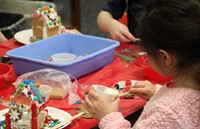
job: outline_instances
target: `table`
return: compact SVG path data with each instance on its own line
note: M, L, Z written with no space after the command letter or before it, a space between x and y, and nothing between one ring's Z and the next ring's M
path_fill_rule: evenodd
M118 82L122 80L132 79L135 80L145 80L147 79L141 67L135 65L134 63L129 63L131 64L127 65L119 58L114 56L113 62L104 67L91 73L77 79L80 84L100 84L105 85L110 87L115 85ZM126 117L142 108L145 104L147 102L137 96L135 99L121 99L119 109L120 112ZM79 104L68 105L68 99L67 97L63 100L58 100L50 99L48 103L47 102L47 106L50 106L58 108L68 112L72 115L76 114L75 113L75 110L78 105ZM64 129L82 129L80 128L88 129L94 127L98 125L98 122L94 119L87 119L79 118L75 120L68 126ZM10 40L0 43L0 56L5 55L6 51L19 47L23 46L22 44L18 42L14 39L10 39ZM4 89L0 89L0 96L3 96L5 100L8 100L10 95L14 91L14 87L13 85L9 83L5 83L4 85ZM120 44L122 45L116 49L118 50L125 48L130 47L131 44ZM0 110L6 108L4 107L0 105Z

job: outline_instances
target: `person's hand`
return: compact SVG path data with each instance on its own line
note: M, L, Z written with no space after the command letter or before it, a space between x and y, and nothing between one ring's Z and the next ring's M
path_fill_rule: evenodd
M128 42L135 41L135 37L130 33L127 26L114 19L113 19L108 29L110 34L112 38L112 39L116 40L120 42Z
M84 106L93 117L99 121L106 115L112 112L118 112L119 98L116 98L113 102L109 102L107 101L103 98L97 94L92 90L90 90L88 94L87 96L86 94L85 100L81 102Z
M147 101L154 95L156 87L155 89L155 87L151 82L147 81L137 81L134 86L133 86L129 89L129 93L131 93L137 95L145 100L147 100Z

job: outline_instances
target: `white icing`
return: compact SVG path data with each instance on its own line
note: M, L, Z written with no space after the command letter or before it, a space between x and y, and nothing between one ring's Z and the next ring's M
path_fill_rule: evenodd
M19 119L19 115L21 115L16 111L18 110L11 110L10 117L10 118L14 121Z
M43 35L43 38L48 38L47 31L47 27L45 23L42 31Z

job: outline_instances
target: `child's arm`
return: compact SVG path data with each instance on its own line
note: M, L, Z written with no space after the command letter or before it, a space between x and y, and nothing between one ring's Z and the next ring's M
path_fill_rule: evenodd
M120 42L126 42L135 41L135 37L130 33L127 26L119 22L118 20L114 19L110 13L106 11L101 11L98 16L97 18L97 22L100 29L105 32L109 32L111 36L114 40L118 40Z
M100 29L105 32L110 32L109 28L110 28L111 21L114 20L114 19L110 13L106 11L101 11L97 17L97 23Z
M97 121L101 121L100 124L100 128L105 129L120 129L124 128L129 129L129 128L131 129L131 125L128 121L124 119L123 115L119 112L118 113L118 108L120 99L118 97L112 102L110 102L106 100L97 94L92 90L90 90L86 96L84 101L82 101L82 103L87 110Z
M125 120L123 116L120 112L113 112L107 115L103 118L101 120L99 124L99 128L102 129L131 129L131 125L129 121Z

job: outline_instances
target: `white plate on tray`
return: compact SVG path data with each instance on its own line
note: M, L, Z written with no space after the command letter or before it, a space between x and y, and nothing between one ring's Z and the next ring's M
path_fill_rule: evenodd
M60 119L61 121L61 123L57 125L60 125L60 127L56 127L61 129L63 128L70 124L72 122L67 122L66 124L65 120L66 121L72 117L69 113L59 109L52 107L46 107L47 110L48 108L48 114L54 118L56 119ZM5 108L7 109L0 110L0 121L4 120L5 118L5 113L6 113L8 112L8 108ZM55 128L50 128L53 129Z
M17 32L14 36L14 38L19 42L26 45L31 43L30 40L30 39L33 35L32 29L26 29L28 30L24 30Z

